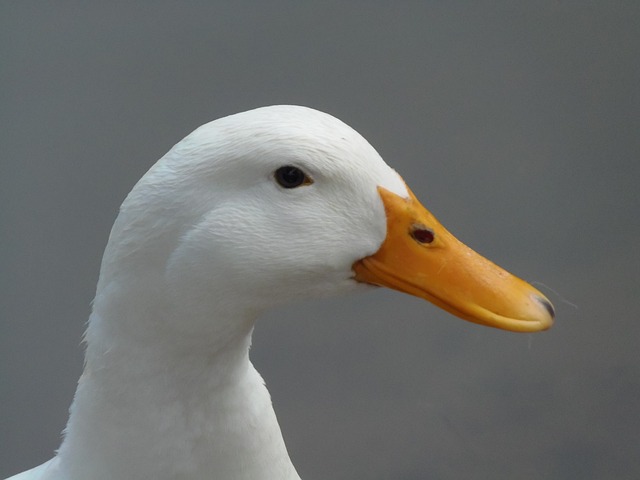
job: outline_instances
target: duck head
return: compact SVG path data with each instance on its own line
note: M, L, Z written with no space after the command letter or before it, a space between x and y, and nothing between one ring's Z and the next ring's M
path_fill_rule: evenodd
M267 308L304 298L333 295L380 285L421 297L465 320L513 331L538 331L551 327L554 312L550 303L537 289L488 261L455 239L414 196L403 180L359 133L332 116L304 107L276 106L261 108L216 120L197 129L174 147L141 179L124 203L107 247L100 282L104 288L112 277L136 271L150 272L156 280L134 282L152 289L177 316L208 319L208 312L247 312L254 316Z

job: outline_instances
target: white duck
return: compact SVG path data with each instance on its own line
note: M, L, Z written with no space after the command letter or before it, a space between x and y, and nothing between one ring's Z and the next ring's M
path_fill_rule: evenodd
M416 200L399 175L386 164L370 144L353 129L329 115L304 107L274 105L230 116L203 125L179 143L151 168L125 199L106 248L86 337L86 363L70 412L70 417L59 452L51 461L11 478L15 480L159 479L280 480L300 478L290 460L263 380L250 362L248 353L255 320L266 309L295 300L361 290L369 284L387 286L424 298L466 320L509 330L531 332L551 327L553 307L539 291L463 246Z

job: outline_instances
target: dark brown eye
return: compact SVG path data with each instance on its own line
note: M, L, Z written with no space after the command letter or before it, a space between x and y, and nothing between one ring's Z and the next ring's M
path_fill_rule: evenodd
M287 189L295 188L304 185L309 185L314 182L300 169L294 166L284 166L277 169L274 174L275 179L280 186Z
M429 244L433 242L435 238L435 234L432 229L426 227L422 225L417 225L413 227L411 235L416 241L422 244Z

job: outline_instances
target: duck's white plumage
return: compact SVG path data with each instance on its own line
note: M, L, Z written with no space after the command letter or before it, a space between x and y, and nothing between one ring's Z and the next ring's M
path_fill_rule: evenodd
M204 125L182 140L149 170L124 201L106 247L86 339L86 364L72 405L64 439L56 457L45 464L17 476L13 480L152 479L286 480L299 478L289 458L265 385L249 360L248 352L255 320L265 309L299 299L340 293L366 287L354 279L354 263L377 252L387 236L387 216L380 189L406 199L411 195L400 177L357 132L331 116L305 107L273 106L229 116ZM312 181L297 188L282 188L273 173L285 165L299 168Z

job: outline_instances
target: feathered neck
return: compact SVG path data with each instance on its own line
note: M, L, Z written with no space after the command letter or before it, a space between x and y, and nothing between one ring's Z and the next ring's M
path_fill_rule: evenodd
M173 331L165 326L195 320L183 318L161 318L177 314L173 309L143 308L151 303L133 284L129 290L105 287L97 296L86 337L87 345L85 369L78 386L64 440L59 453L60 469L66 479L159 479L166 478L201 479L206 478L243 479L299 479L289 459L267 390L262 379L249 360L248 354L254 322L253 315L242 318L208 318L209 323L219 326L218 339L170 336ZM140 331L156 325L156 331ZM155 305L162 305L161 299L155 299ZM233 324L233 331L224 329ZM124 322L122 315L130 316Z

